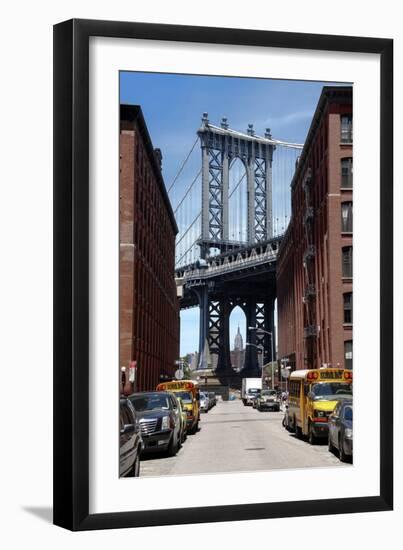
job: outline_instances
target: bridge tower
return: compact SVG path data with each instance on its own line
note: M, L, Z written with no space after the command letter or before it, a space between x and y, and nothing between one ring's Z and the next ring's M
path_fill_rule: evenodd
M217 248L223 251L240 245L229 240L229 169L231 162L237 158L241 159L245 167L247 184L247 240L247 244L263 241L271 238L273 234L272 211L272 168L273 152L275 147L271 139L270 129L266 129L264 138L256 136L252 124L248 125L247 133L244 134L230 130L227 119L223 117L220 128L209 123L208 114L204 113L202 119L202 124L198 132L201 144L202 154L202 210L201 237L198 243L201 249L201 257L205 258L208 254L210 248Z
M208 113L203 113L202 124L198 131L202 154L202 186L201 237L198 241L201 260L208 258L212 249L217 249L223 253L270 240L273 236L272 205L272 164L275 145L268 128L263 137L256 135L251 123L245 134L230 129L226 118L222 119L220 127L209 124ZM199 369L206 369L213 365L218 373L231 373L229 330L229 320L232 309L238 305L244 310L247 326L261 328L274 333L274 307L275 291L272 284L267 284L267 290L258 295L241 284L232 283L229 290L228 284L221 287L219 282L206 281L192 290L197 294L200 311ZM247 193L247 242L242 243L229 240L229 175L231 162L239 157L245 166ZM265 363L272 360L270 337L266 334L253 331L247 328L247 342L263 348L263 359ZM255 376L260 374L257 347L249 345L246 349L243 376Z

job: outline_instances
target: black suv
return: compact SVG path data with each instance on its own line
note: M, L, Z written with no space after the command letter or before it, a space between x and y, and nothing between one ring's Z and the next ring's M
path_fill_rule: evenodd
M144 452L161 451L168 451L169 456L175 456L181 445L181 415L177 400L173 394L168 392L159 391L157 392L147 392L135 393L129 396L129 398L136 412L140 424L142 437L144 444Z
M140 455L143 443L141 437L140 426L137 420L135 411L130 401L125 397L120 397L120 454L119 473L120 477L138 477L140 472Z

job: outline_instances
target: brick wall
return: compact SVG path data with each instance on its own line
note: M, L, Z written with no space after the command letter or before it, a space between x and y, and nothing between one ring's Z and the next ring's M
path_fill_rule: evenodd
M344 324L343 293L352 292L352 279L342 278L342 247L352 246L352 233L343 233L341 222L341 203L352 200L352 189L343 189L341 185L341 159L352 158L352 143L341 143L341 114L352 114L352 97L351 88L324 87L292 183L292 215L286 237L279 250L277 277L278 299L279 359L287 357L294 368L318 368L325 365L344 366L345 342L352 339L352 325ZM304 254L310 244L314 247L314 257L309 261L304 261ZM305 332L310 326L315 334L306 338ZM308 285L313 285L314 294L307 297ZM307 216L309 207L313 217Z
M120 342L119 373L122 366L128 368L132 360L137 362L136 391L154 390L162 375L172 376L176 368L175 362L179 354L179 309L174 278L175 236L177 231L159 167L160 157L154 153L141 111L138 107L122 106L120 140Z

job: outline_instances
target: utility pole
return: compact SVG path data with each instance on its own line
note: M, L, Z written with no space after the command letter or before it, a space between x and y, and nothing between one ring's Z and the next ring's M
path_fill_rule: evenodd
M248 327L249 330L253 330L257 332L262 332L266 334L270 335L271 345L271 389L274 389L274 359L275 361L274 354L274 347L273 336L273 332L268 331L261 328L255 327ZM263 349L262 352L263 354Z

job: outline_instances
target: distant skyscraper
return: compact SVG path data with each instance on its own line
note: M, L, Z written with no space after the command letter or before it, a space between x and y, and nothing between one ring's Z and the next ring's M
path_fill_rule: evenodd
M231 364L233 369L239 372L242 368L244 363L244 353L245 355L243 344L243 339L240 330L239 325L234 341L234 349L230 352L231 358Z
M242 351L243 349L243 341L242 334L241 336L239 325L235 336L234 343L234 350L237 350Z

